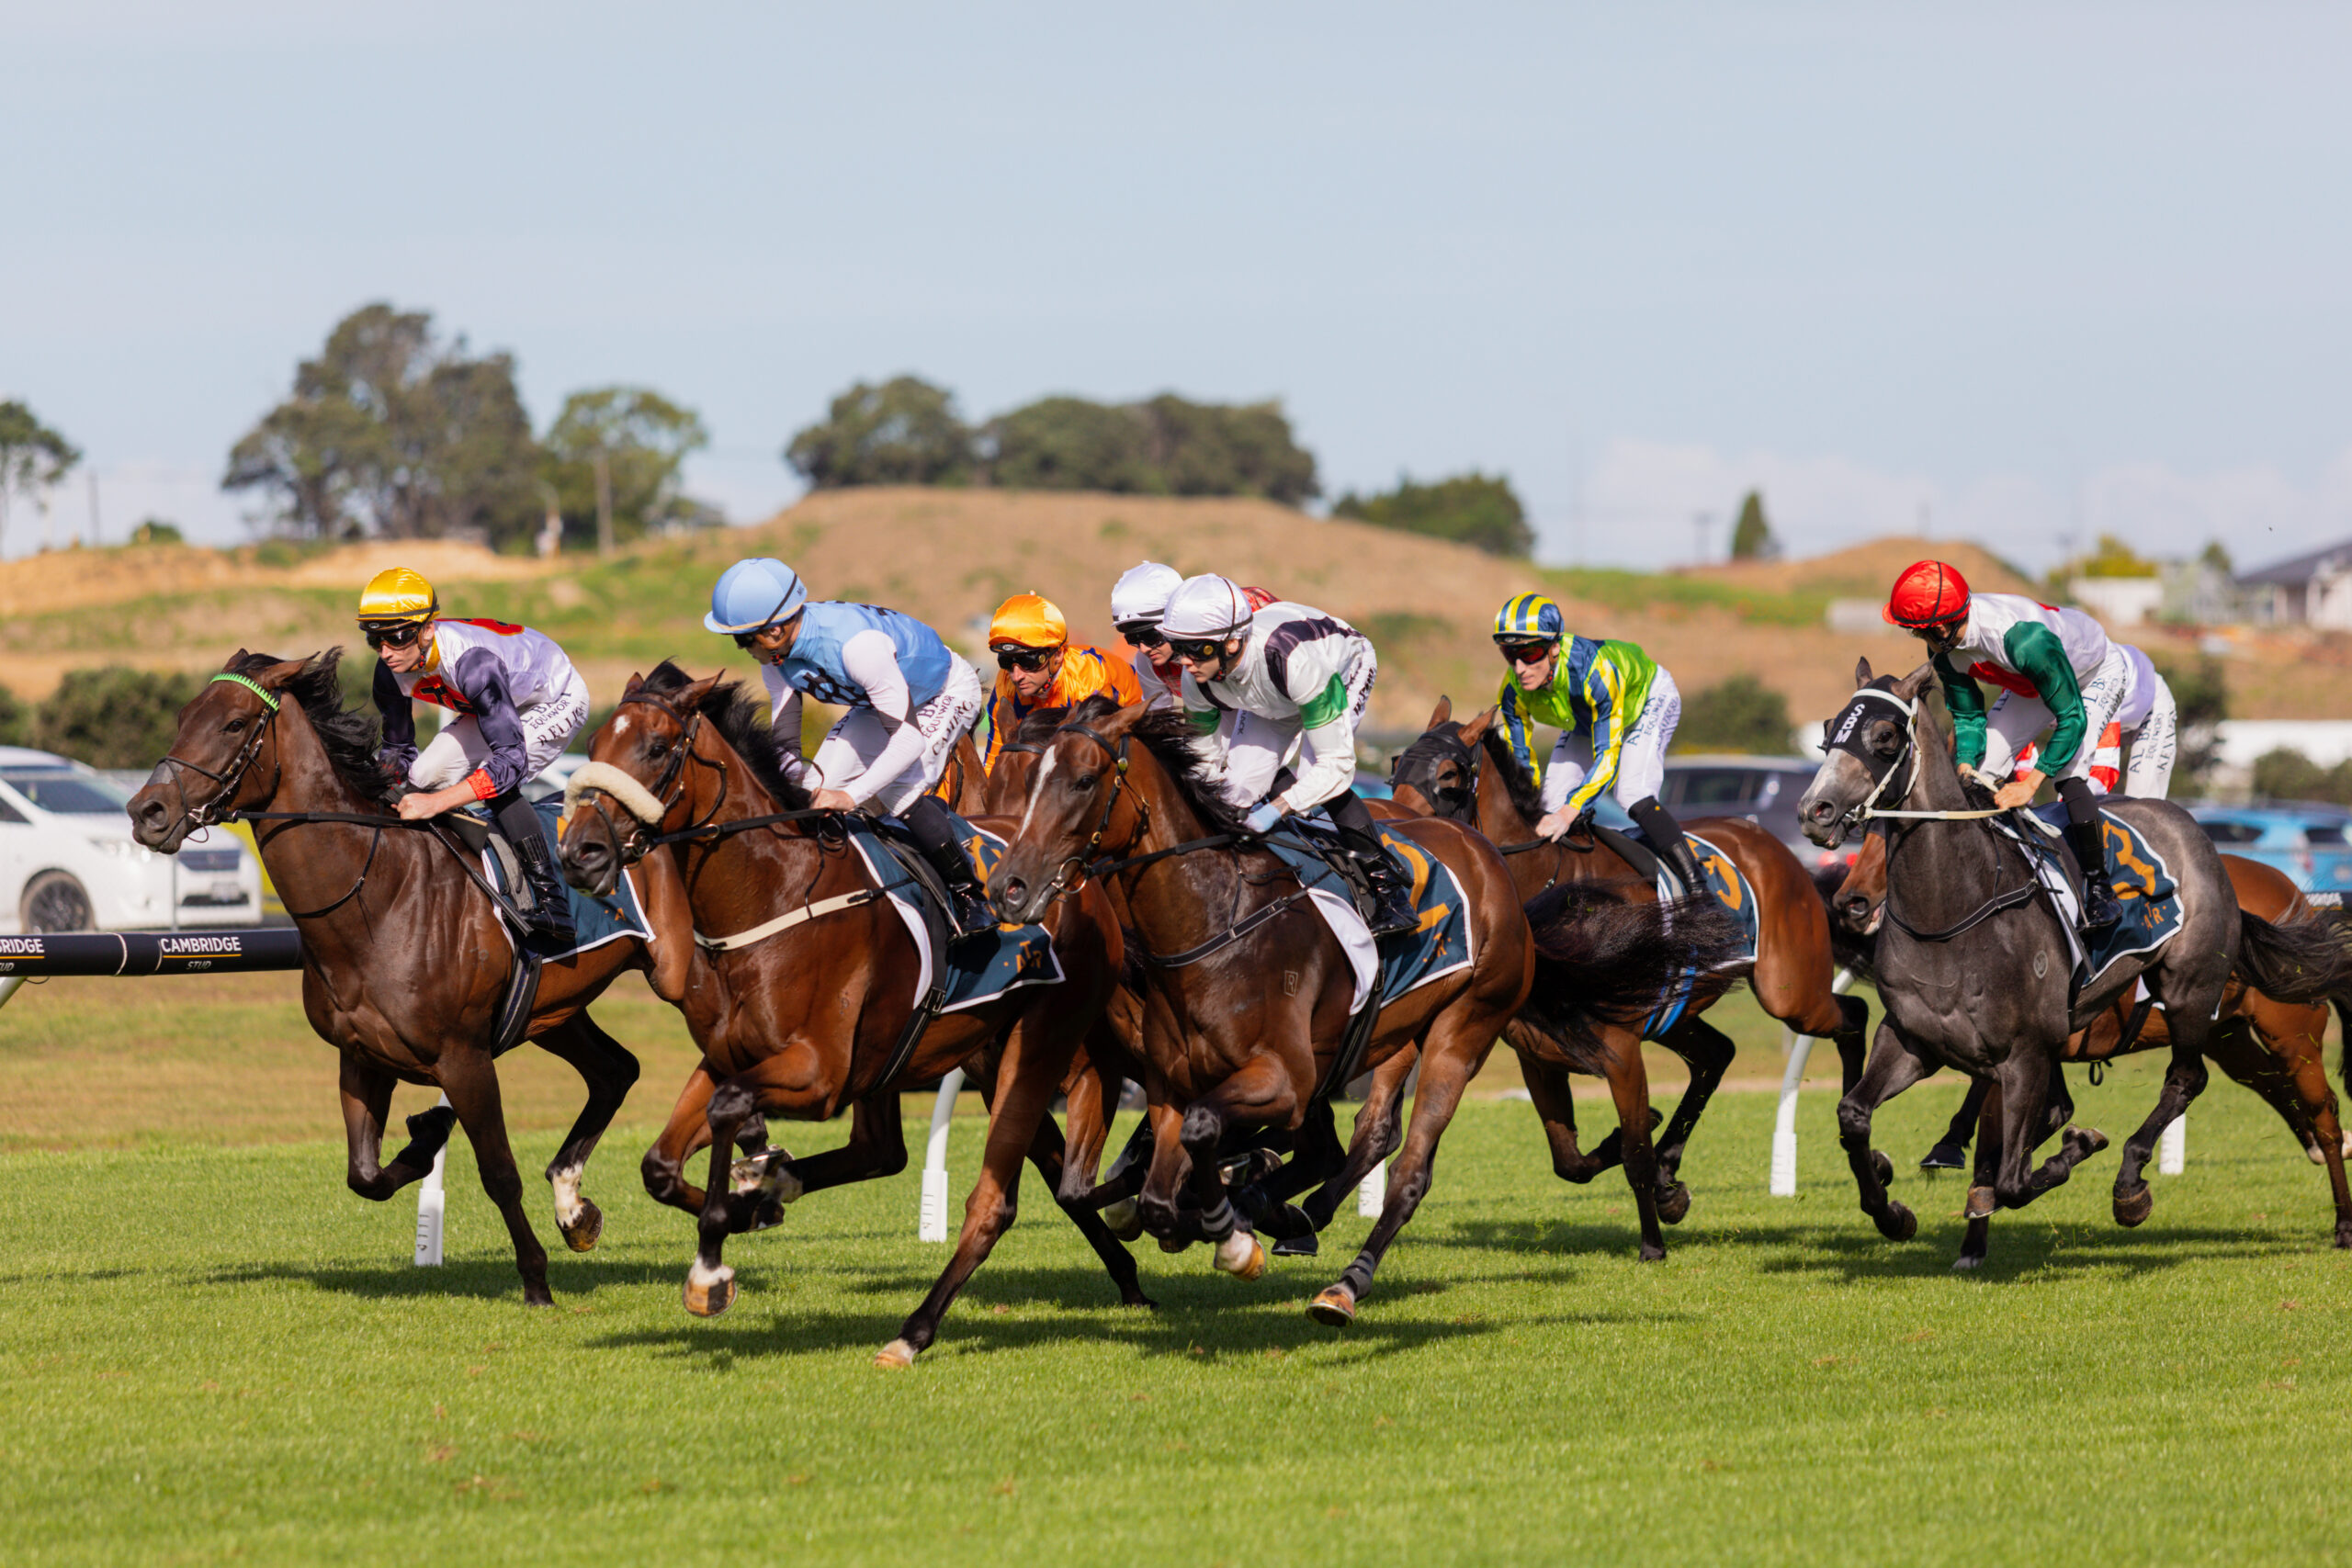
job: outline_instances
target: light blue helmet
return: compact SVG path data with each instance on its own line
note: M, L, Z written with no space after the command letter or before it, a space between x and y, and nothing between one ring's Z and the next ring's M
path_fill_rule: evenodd
M793 569L771 557L741 559L721 575L713 590L710 612L705 616L706 628L717 634L752 633L790 618L808 602L808 591Z

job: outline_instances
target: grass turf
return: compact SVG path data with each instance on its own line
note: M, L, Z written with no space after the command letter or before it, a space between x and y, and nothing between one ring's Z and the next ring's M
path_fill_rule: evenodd
M1970 1562L2091 1551L2134 1561L2333 1559L2352 1465L2326 1435L2346 1401L2347 1260L2327 1247L2324 1182L2253 1099L2219 1082L2193 1113L2188 1175L2158 1180L2155 1218L2133 1234L2108 1220L2109 1153L2072 1186L1996 1224L1992 1264L1974 1277L1951 1276L1961 1185L1904 1174L1897 1191L1922 1213L1920 1241L1883 1244L1857 1213L1830 1134L1830 1096L1806 1098L1800 1198L1764 1195L1770 1095L1722 1096L1685 1168L1698 1199L1664 1266L1636 1266L1623 1182L1571 1190L1550 1179L1525 1105L1472 1101L1444 1145L1438 1186L1348 1332L1318 1329L1300 1311L1367 1228L1345 1209L1318 1259L1281 1262L1254 1286L1210 1274L1201 1254L1139 1253L1158 1314L1117 1311L1096 1265L1030 1179L1025 1213L911 1372L867 1366L945 1257L914 1242L915 1174L806 1200L779 1231L732 1243L745 1294L728 1317L698 1323L678 1306L689 1224L642 1197L630 1167L648 1128L615 1134L589 1180L609 1223L596 1254L554 1258L555 1310L526 1312L502 1237L461 1147L451 1158L451 1265L410 1269L411 1203L369 1206L342 1190L339 1145L148 1146L0 1156L1 1558L16 1561L806 1561L1457 1562L1515 1561ZM1957 1085L1929 1084L1883 1115L1879 1142L1906 1168L1957 1100ZM2145 1059L2078 1093L2083 1118L2120 1136L2153 1099ZM979 1123L961 1120L954 1145L958 1193L968 1180ZM796 1148L833 1142L840 1127L791 1129ZM520 1139L535 1165L554 1138Z

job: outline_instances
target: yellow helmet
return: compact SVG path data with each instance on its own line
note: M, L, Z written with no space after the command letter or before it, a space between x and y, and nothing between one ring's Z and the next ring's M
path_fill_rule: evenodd
M1049 601L1033 592L1012 595L997 609L989 630L989 648L1058 649L1068 642L1068 626L1062 612Z
M437 595L430 583L419 573L410 568L397 567L380 571L369 580L360 597L358 618L362 625L389 625L419 624L431 619L437 612Z

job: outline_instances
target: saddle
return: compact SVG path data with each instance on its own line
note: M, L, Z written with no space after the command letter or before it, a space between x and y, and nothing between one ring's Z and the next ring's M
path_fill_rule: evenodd
M1626 862L1644 881L1654 886L1659 879L1662 868L1669 880L1679 886L1681 880L1670 865L1658 856L1645 839L1634 837L1595 821L1590 824L1590 830L1595 840L1610 849ZM1684 888L1686 896L1695 890Z
M512 846L489 820L462 810L445 812L432 821L468 874L491 898L509 931L514 954L514 970L499 1009L491 1055L494 1060L519 1044L534 1008L544 958L527 945L524 936L528 915L536 907L519 860ZM496 858L502 885L493 886L479 871L472 858L487 852Z
M1340 878L1358 913L1370 926L1379 904L1355 857L1348 852L1329 817L1318 811L1309 816L1294 815L1284 818L1281 828L1290 832ZM1383 841L1382 852L1394 864L1396 859Z

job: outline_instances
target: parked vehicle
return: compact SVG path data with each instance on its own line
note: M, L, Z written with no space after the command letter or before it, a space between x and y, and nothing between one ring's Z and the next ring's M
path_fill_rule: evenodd
M0 925L15 933L252 924L262 917L259 862L226 830L206 829L193 835L177 856L161 856L134 841L125 807L130 793L96 771L62 756L23 748L0 747Z
M2253 807L2191 806L2188 807L2217 846L2224 852L2267 863L2286 873L2302 890L2333 892L2352 889L2352 842L2347 842L2346 829L2352 816L2341 807L2313 803L2272 803Z
M1850 864L1855 852L1851 846L1826 851L1808 840L1801 830L1796 806L1818 772L1819 762L1793 757L1703 754L1668 757L1660 801L1685 823L1702 818L1744 817L1764 828L1789 847L1808 872L1827 866Z

